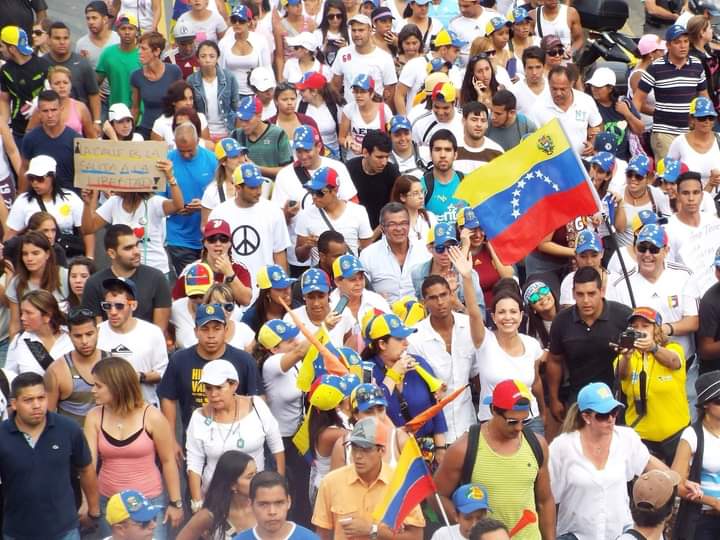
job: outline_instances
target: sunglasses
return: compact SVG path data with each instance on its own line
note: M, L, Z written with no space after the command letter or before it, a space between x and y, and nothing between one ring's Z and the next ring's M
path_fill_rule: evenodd
M32 32L33 36L37 36L38 37L43 35L46 33L42 30L38 29L39 30L33 30Z
M311 197L316 198L323 198L329 191L330 190L323 188L325 189L319 190L309 190Z
M541 298L547 295L551 292L549 287L543 286L534 293L529 296L528 300L530 304L534 304L538 302Z
M26 179L27 177L29 183L41 183L45 181L45 176L38 176L27 174L26 175Z
M715 119L715 117L711 116L704 116L702 117L696 117L695 119L696 121L705 122L713 122Z
M632 180L641 181L645 179L645 177L646 176L631 172L626 172L626 177L628 180Z
M122 311L129 305L121 302L109 302L105 301L100 304L102 310L106 312L110 312L113 308L117 311Z
M662 249L650 243L644 242L636 245L636 250L640 253L644 253L649 252L654 255L658 254L660 251Z
M238 24L247 23L248 21L240 17L234 16L236 17L231 17L230 20L232 24Z
M446 249L451 246L455 246L459 245L455 242L453 242L452 241L442 245L438 245L434 246L434 250L436 254L441 254L445 253Z
M333 20L333 19L337 20L341 20L343 17L344 16L340 13L335 13L333 14L328 14L327 17L328 20Z
M227 243L230 241L229 237L225 236L226 235L216 234L218 235L213 235L205 239L205 241L211 244L220 243Z
M554 57L564 56L565 52L564 48L556 48L558 49L554 49L547 52L547 55Z
M519 424L523 424L521 425L525 426L529 425L532 421L534 419L531 417L526 418L521 420L508 418L506 416L502 415L501 416L507 425L510 426L515 426Z
M228 312L232 312L233 311L235 307L235 303L231 302L227 302L221 304L224 310Z
M619 408L616 408L607 413L603 413L593 412L594 416L598 421L605 422L609 421L611 418L614 419L618 416L619 412Z
M479 60L486 60L488 59L495 54L495 51L488 51L490 52L485 52L479 53L475 55L469 59L469 62L475 62Z

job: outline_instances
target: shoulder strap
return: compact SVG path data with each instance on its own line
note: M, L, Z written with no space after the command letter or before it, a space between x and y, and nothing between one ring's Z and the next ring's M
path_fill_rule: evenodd
M329 112L330 112L336 127L336 134L339 134L339 130L338 111L337 105L336 103L331 101L332 102L326 102L326 106L328 107Z
M423 134L421 138L421 142L424 143L426 138L430 132L439 122L436 118L429 125L426 130Z
M301 100L297 110L297 112L301 114L305 114L306 113L308 108L308 104L305 100Z
M306 186L304 185L312 179L307 169L303 167L297 163L293 163L293 169L296 175L302 186Z
M225 202L226 198L223 185L220 183L218 183L217 189L218 187L218 192L219 198L221 203Z
M5 398L8 402L10 398L10 387L8 379L3 369L0 369L0 392Z
M321 216L325 223L329 228L330 230L335 231L337 231L336 230L330 221L326 213L323 209L319 208L318 209L318 210Z
M464 484L471 483L472 470L473 470L478 449L481 425L476 423L469 427L467 441L467 447L462 469L461 480L461 485Z
M541 40L544 37L541 22L542 14L541 9L542 11L542 6L537 6L536 11L537 20L536 22L538 34Z
M692 464L689 472L688 479L700 483L700 478L703 458L704 450L704 433L701 419L692 425L696 435L697 442Z
M528 427L524 427L522 431L523 435L527 441L532 451L537 462L539 468L543 467L544 461L544 455L542 447L539 440L534 432Z
M629 529L623 532L624 535L628 535L633 537L637 539L638 540L647 540L647 538L639 532L634 529Z
M47 211L46 207L42 198L42 196L37 196L38 205L40 206L41 210L42 211L47 213Z
M427 205L432 197L435 182L433 170L431 169L425 173L423 177L426 192L425 195L425 204Z

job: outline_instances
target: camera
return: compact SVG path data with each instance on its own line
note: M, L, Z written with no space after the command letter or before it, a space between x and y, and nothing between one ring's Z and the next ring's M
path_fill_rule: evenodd
M619 335L618 344L621 349L629 349L633 348L636 340L642 338L646 337L646 333L638 331L633 328L628 328Z

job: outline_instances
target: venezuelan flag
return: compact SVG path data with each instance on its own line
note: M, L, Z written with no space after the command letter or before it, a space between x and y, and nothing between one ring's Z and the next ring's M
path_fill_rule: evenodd
M316 371L314 366L314 362L320 353L315 345L311 345L303 359L300 366L296 383L298 388L303 392L307 393L317 376ZM324 324L317 330L314 336L322 345L327 345L330 341L330 336Z
M384 500L373 512L373 518L378 521L384 523L395 532L399 530L408 514L429 495L435 492L436 488L423 458L419 447L414 437L410 436L403 448L391 482L387 487Z
M593 214L599 211L600 203L583 166L573 150L559 121L555 119L530 135L514 148L466 176L455 193L456 197L465 200L473 208L488 239L504 264L512 264L520 260L537 246L546 235L579 216Z
M310 444L309 421L310 414L312 409L312 404L306 414L300 427L291 440L298 450L299 454L305 459L308 464L312 464L313 460L313 457Z

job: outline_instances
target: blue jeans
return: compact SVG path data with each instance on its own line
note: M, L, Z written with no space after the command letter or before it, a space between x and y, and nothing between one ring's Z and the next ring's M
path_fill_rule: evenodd
M167 506L167 499L164 493L159 496L154 498L150 498L149 501L152 506L158 506L162 509L158 514L156 520L156 526L153 533L153 540L167 540L168 536L168 532L166 529L166 524L163 523ZM109 524L105 518L107 505L109 498L101 495L100 498L100 509L102 517L99 521L99 525L98 529L100 537L104 538L112 535L112 531Z
M46 539L49 540L82 540L78 529L73 529L60 536L53 539ZM3 535L3 540L15 540L15 538L7 535Z

